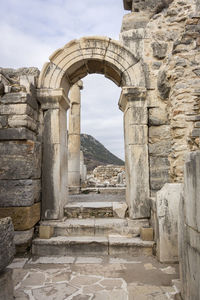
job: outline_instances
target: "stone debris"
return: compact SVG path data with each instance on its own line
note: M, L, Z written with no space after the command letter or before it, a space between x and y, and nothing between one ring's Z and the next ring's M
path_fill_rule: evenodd
M176 270L175 272L175 268L168 266L170 267L165 268L161 268L161 271L167 274L175 274Z
M102 165L95 168L87 177L87 184L90 188L90 186L97 187L124 187L126 186L125 179L125 168L124 166L106 165L107 166Z

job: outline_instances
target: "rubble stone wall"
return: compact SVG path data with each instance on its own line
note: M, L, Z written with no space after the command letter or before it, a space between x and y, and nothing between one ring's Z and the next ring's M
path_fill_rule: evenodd
M194 0L175 1L153 1L149 0L143 1L137 1L133 0L132 5L126 8L128 9L132 8L132 12L124 16L120 37L121 42L126 46L130 48L137 58L143 61L142 68L145 70L148 102L149 118L149 154L151 195L155 195L156 191L160 190L166 182L182 182L183 178L184 156L187 151L193 151L199 148L199 121L200 117L199 96L199 65L200 61L199 56L199 27L200 22L198 8L198 1Z
M0 168L0 218L10 216L13 222L15 231L15 241L16 245L23 243L25 247L30 244L33 233L33 227L40 220L41 168L41 144L39 120L39 106L35 94L37 79L39 71L35 68L24 68L19 70L5 69L0 69L0 83L1 87L0 104L0 159L1 163Z

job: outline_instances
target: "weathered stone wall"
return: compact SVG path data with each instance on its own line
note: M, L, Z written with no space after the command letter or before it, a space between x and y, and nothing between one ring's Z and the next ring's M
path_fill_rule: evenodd
M198 3L194 0L175 1L152 1L148 0L144 1L137 1L133 0L130 6L130 1L124 0L127 9L132 10L132 12L124 16L120 37L123 44L130 48L137 58L143 62L141 67L145 70L146 76L147 97L149 114L149 150L150 180L151 194L155 195L156 191L160 190L165 183L170 182L181 182L183 178L184 154L190 150L196 150L199 146L199 121L200 117L199 102L199 47L199 15L197 7Z
M15 253L14 236L14 229L11 218L9 217L7 218L0 218L0 299L4 299L9 300L13 299L13 293L14 289L12 277L12 270L6 269L6 268L11 262L13 258Z
M23 240L24 246L28 245L33 235L33 228L40 218L41 170L41 144L39 134L39 116L38 111L39 109L35 94L36 82L39 71L35 68L25 68L17 70L5 69L0 69L0 81L1 85L0 106L0 198L0 218L3 217L11 216L16 234L15 238L16 244L25 236L28 236L28 239Z
M186 160L184 175L184 192L181 200L180 207L179 230L179 253L180 267L181 289L182 287L181 293L184 300L195 300L199 299L200 293L200 271L200 217L199 219L200 211L200 151L196 151L188 154Z
M99 166L94 169L92 173L88 175L88 185L93 186L101 187L100 186L104 187L108 186L113 187L121 187L125 186L125 168L124 166L106 165L107 166L102 165L104 166Z

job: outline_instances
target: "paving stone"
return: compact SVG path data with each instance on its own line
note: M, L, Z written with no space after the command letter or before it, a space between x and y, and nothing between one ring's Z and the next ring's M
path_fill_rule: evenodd
M29 300L30 299L26 292L25 291L17 290L15 292L14 290L14 295L15 299L25 300Z
M28 258L15 258L11 264L10 263L9 268L16 269L20 268L21 269L22 269L28 260Z
M25 280L23 280L22 285L23 287L28 286L26 287L40 286L44 285L45 281L46 277L45 279L45 274L44 274L41 272L31 272L33 273L29 273Z
M75 259L74 257L63 256L61 257L55 257L51 256L53 257L40 257L36 259L31 259L27 262L30 264L69 264L74 263Z
M75 296L71 299L76 300L90 300L91 298L91 296L83 295L80 294Z
M46 299L53 300L57 299L62 300L64 300L69 296L76 292L77 290L75 287L71 286L66 283L60 283L62 284L51 285L35 289L32 291L34 299L37 300Z
M118 288L122 287L123 281L120 279L115 279L117 278L113 279L112 278L110 279L104 279L98 283L100 284L106 289L110 290L111 289Z
M19 289L21 286L22 282L29 272L29 270L28 269L20 268L16 268L12 270L13 272L12 276L13 280L13 284L15 288L15 290Z
M144 264L145 271L146 270L152 270L156 269L152 264L148 263L149 264Z
M109 263L114 264L139 264L142 262L140 261L136 261L136 260L134 261L129 259L119 258L115 258L111 257L110 256Z
M91 285L100 281L101 277L95 276L88 276L82 275L84 276L77 276L73 278L70 282L70 284L77 286L84 286Z
M93 294L104 289L104 287L103 287L99 284L94 284L92 285L83 287L83 293L86 294Z
M97 264L102 263L103 259L102 258L94 257L77 257L76 262L76 264Z

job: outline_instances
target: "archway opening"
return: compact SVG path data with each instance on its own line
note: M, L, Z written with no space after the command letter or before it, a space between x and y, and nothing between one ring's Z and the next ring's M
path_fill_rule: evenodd
M68 172L69 180L68 182L70 194L82 193L86 189L92 191L96 188L100 192L99 188L104 188L104 192L108 192L110 188L117 193L117 188L123 188L124 200L125 198L125 173L123 123L123 115L118 106L118 100L120 95L121 89L112 82L100 75L95 74L84 77L83 84L83 90L81 82L73 86L69 95L70 101L68 136Z
M63 207L66 203L68 199L67 194L67 165L66 134L67 130L66 125L66 112L70 106L70 100L68 96L69 89L77 82L88 74L99 73L109 78L122 88L119 105L124 114L124 125L126 168L126 200L131 218L140 218L149 217L149 206L148 202L149 192L148 146L147 141L148 125L146 100L146 79L143 68L143 63L137 60L132 52L118 42L106 37L85 37L78 40L74 40L52 54L49 62L45 64L41 72L38 84L38 91L37 95L41 104L41 108L44 112L44 132L43 155L43 193L42 206L43 218L48 219L57 219L63 217Z

